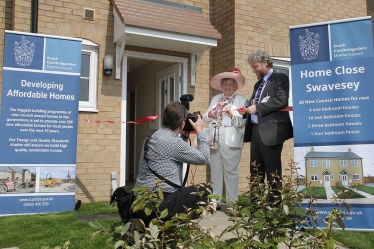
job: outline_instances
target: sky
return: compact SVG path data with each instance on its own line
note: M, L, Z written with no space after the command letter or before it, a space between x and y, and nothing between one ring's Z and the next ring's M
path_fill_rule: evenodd
M53 166L55 167L40 167L40 178L45 178L48 173L51 173L53 178L67 179L68 172L71 176L71 178L75 178L75 167L59 167ZM28 171L35 173L36 171L36 167L22 167L30 170Z

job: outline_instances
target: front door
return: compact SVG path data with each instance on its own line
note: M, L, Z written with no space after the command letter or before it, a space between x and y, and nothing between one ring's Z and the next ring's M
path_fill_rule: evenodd
M178 63L160 71L156 73L157 83L157 101L159 109L159 113L162 113L165 106L171 102L176 101L180 101L181 91L182 93L181 72L181 65L182 64ZM186 164L183 164L183 178L185 177L187 166ZM158 119L158 127L161 127L162 119Z
M326 187L330 187L330 175L324 175L324 186Z
M157 83L157 97L156 99L158 103L158 113L162 113L165 106L169 103L174 101L178 101L181 94L180 73L180 65L181 64L177 63L173 65L156 73ZM159 118L159 128L161 125L161 121Z
M348 184L348 176L346 175L341 175L342 186L347 186Z

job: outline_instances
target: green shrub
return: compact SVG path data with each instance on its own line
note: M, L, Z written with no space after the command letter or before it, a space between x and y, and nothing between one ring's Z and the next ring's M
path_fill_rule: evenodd
M98 229L94 235L111 234L111 239L116 241L115 248L192 248L196 249L215 248L278 248L279 243L283 243L289 248L333 248L338 243L330 236L336 226L344 230L344 223L345 213L349 213L350 207L344 200L334 199L335 207L330 209L330 214L323 219L315 214L317 210L314 196L309 197L307 208L303 208L301 204L305 197L305 192L297 192L293 181L290 176L283 176L282 183L274 194L268 182L262 183L260 178L249 179L249 189L240 199L249 201L230 203L231 208L226 211L231 223L218 237L212 233L210 228L204 228L198 225L201 220L216 213L213 207L209 202L206 208L188 209L183 213L177 215L167 222L161 219L167 215L167 209L161 212L157 209L164 198L160 187L160 182L156 182L157 192L150 191L147 187L136 187L137 197L132 206L133 211L142 210L149 215L154 207L158 216L148 224L144 224L141 220L136 221L136 231L131 223L112 228L109 226L105 227L98 221L89 224ZM294 175L295 164L292 160L289 165L290 175ZM230 232L234 236L229 239L223 239L223 235ZM348 211L344 213L340 208L344 208ZM211 194L210 198L218 198ZM200 192L195 194L204 195ZM274 197L274 201L269 197Z

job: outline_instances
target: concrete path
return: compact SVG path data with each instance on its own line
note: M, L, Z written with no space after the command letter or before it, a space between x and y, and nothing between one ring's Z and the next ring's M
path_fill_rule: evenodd
M337 196L336 195L334 191L333 191L331 187L327 187L325 186L326 195L328 200L333 199L333 195ZM367 198L374 198L374 196L365 192L358 190L354 188L351 188L349 189Z
M198 223L202 226L206 228L212 227L214 226L213 230L212 228L212 233L218 236L219 235L229 226L233 224L232 222L228 220L230 218L225 214L225 210L228 206L224 204L222 204L222 209L214 214L212 218L207 218ZM223 235L222 239L225 240L234 237L234 235L229 233L227 233ZM279 249L288 249L288 247L283 243L279 245ZM341 246L338 248L343 249L348 249L350 248Z
M328 200L334 199L334 195L337 196L331 187L326 187L325 185L325 188L327 199Z
M352 188L351 190L361 195L366 197L367 198L374 198L374 195L369 194L365 192Z

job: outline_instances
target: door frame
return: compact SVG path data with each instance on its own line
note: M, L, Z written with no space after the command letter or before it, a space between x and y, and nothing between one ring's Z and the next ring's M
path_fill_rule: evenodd
M182 91L181 86L179 86L180 77L181 75L181 65L180 63L176 63L164 69L157 71L156 76L156 103L157 113L161 113L163 112L163 108L164 106L172 101L179 101L179 97L182 95ZM165 78L166 89L164 89L168 91L167 99L165 100L164 98L164 103L163 103L161 95L165 93L162 92L162 84L160 81L161 78ZM170 76L174 74L175 73L177 74L175 75L174 76L174 80L173 95L171 100L170 98L169 91L171 90L170 87L171 85L169 81L170 80ZM157 119L157 129L162 126L161 125L161 119Z
M342 186L347 186L348 184L348 175L346 174L342 174L341 177Z
M156 54L124 50L122 61L122 67L121 71L122 79L121 107L121 120L125 122L121 122L120 151L120 186L126 186L126 174L127 176L126 167L127 147L126 143L127 131L126 127L127 109L127 61L129 57L149 60L175 63L179 63L182 65L181 70L182 79L181 94L187 93L187 89L188 81L187 83L188 67L188 58ZM119 54L116 55L119 56Z
M330 187L331 185L331 175L326 174L325 176L324 174L324 186L326 187ZM327 182L326 180L327 178L328 180ZM328 185L327 183L328 182Z

